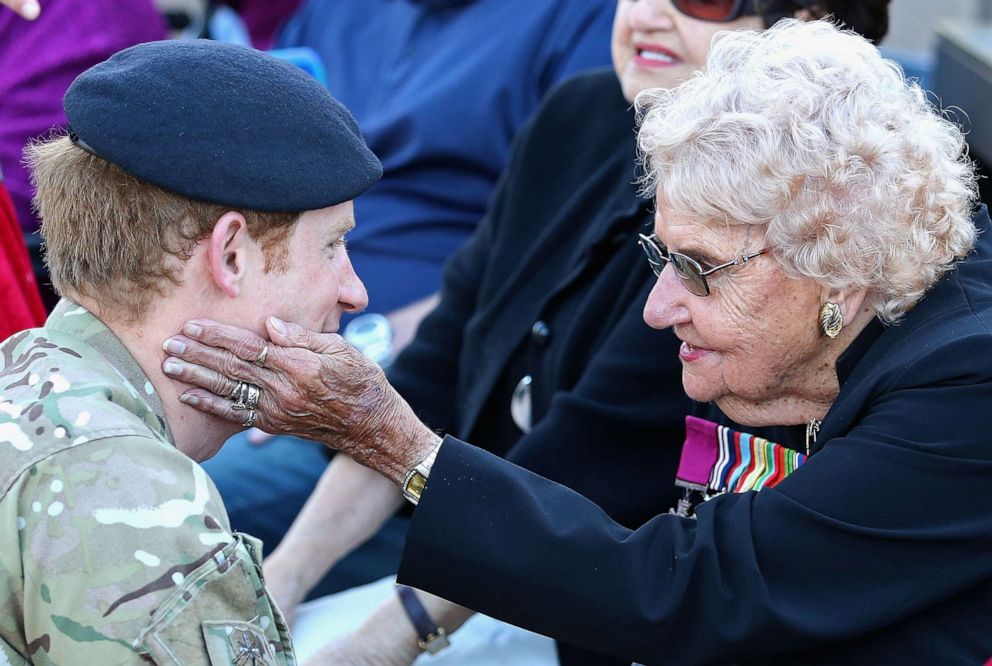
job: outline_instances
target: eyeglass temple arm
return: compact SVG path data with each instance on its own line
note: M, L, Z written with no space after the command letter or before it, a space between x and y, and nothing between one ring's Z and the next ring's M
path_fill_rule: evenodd
M745 264L752 259L765 254L770 250L767 248L763 248L753 253L737 255L734 259L725 263L709 269L700 273L701 276L706 276L716 271L732 266L742 265Z

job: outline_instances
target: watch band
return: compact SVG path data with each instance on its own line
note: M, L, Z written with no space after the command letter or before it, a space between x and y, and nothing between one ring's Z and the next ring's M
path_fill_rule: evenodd
M439 443L424 459L405 475L401 486L404 497L414 505L418 504L426 485L428 477L441 445Z
M448 647L449 643L446 630L433 621L426 609L417 597L414 589L403 585L397 585L396 589L404 609L418 636L418 644L421 650L433 655Z

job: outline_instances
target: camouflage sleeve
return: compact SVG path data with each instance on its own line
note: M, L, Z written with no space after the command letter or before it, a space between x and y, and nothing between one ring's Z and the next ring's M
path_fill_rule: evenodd
M23 582L19 612L23 620L24 654L33 664L156 664L272 666L295 663L284 622L265 591L260 572L260 545L256 540L231 532L217 491L201 467L169 445L149 438L130 436L94 441L62 451L40 462L19 478L0 506L0 520L15 507L21 572L11 572L8 553L0 552L0 576L19 573Z

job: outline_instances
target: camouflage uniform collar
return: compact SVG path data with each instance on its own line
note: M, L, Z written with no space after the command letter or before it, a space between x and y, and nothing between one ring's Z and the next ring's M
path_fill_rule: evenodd
M84 307L66 298L62 298L49 316L45 324L46 329L62 333L82 341L94 349L131 385L157 417L156 421L161 425L159 433L175 446L175 440L167 422L163 403L157 392L137 361L117 336L95 315Z

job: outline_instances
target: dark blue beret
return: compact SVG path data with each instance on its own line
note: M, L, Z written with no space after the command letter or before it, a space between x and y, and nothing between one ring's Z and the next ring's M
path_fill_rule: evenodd
M78 76L64 97L71 139L79 146L115 164L133 176L179 194L209 202L264 211L300 211L318 209L353 199L380 180L382 165L366 145L358 127L348 110L312 77L295 66L254 49L206 40L178 40L146 43L122 51Z

